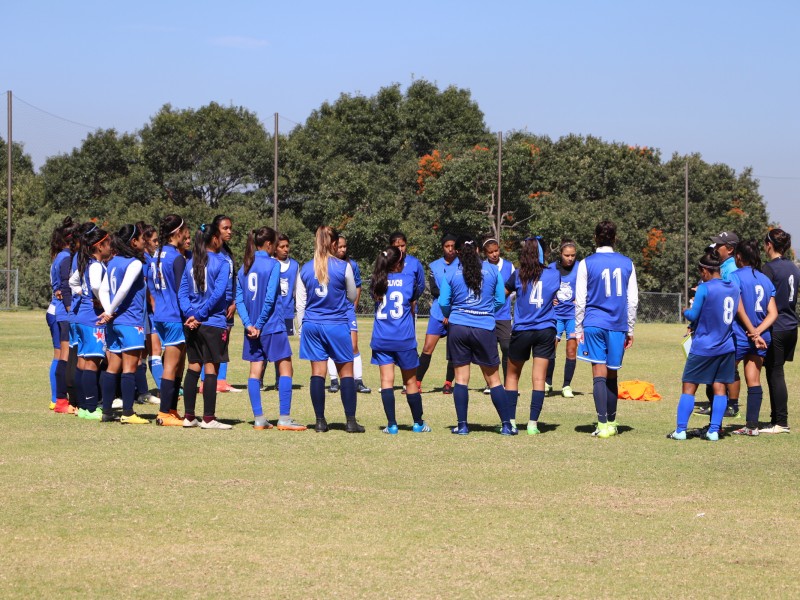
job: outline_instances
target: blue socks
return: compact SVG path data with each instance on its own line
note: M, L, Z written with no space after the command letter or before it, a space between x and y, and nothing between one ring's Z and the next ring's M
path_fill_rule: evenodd
M577 359L566 359L565 361L564 380L563 387L570 386L573 378L576 367ZM551 381L552 379L552 373L551 375Z
M531 394L530 414L529 419L532 421L538 421L542 410L545 396L544 390L539 391L535 390Z
M254 417L259 417L263 416L263 409L261 399L260 381L256 378L248 378L247 387L249 399Z
M147 365L143 362L137 366L135 374L135 391L134 398L149 393L149 388L147 380Z
M123 405L123 416L130 416L134 414L133 408L136 396L136 374L132 373L123 373L121 376L121 386Z
M709 429L709 433L719 432L721 426L725 411L728 405L728 399L726 395L713 395L711 418Z
M66 379L67 365L67 361L59 359L57 362L55 373L56 381L56 399L67 399L67 384Z
M606 380L607 406L607 421L616 421L616 417L618 400L618 381L616 376L613 378L607 377Z
M107 415L112 415L112 405L115 398L119 374L113 374L103 371L100 378L100 385L102 392L102 412Z
M746 419L748 426L753 425L757 425L761 406L763 398L763 391L761 385L758 386L748 387L747 394L747 398Z
M279 404L279 415L282 417L287 417L291 414L292 396L292 387L293 379L289 376L280 376L277 381Z
M99 390L97 376L97 371L91 371L87 369L82 371L81 389L83 390L84 398L84 408L90 412L94 412L98 406L99 394Z
M458 423L467 422L469 396L468 387L464 385L456 383L454 386L453 395L457 419Z
M77 398L77 404L78 408L86 408L85 405L86 401L83 386L83 378L84 370L76 367L75 372L73 384L75 394Z
M694 408L695 399L694 395L688 394L681 394L677 409L677 416L676 431L680 433L686 431L688 427L688 423Z
M357 404L355 381L353 377L342 377L340 380L340 393L345 415L347 417L355 417L356 414Z
M505 390L502 384L491 388L490 391L490 396L502 423L508 422L511 417L508 416L510 412Z
M175 391L175 381L161 377L161 384L159 388L160 392L160 412L167 414L172 410L173 399Z
M160 390L161 386L161 381L163 374L163 368L162 361L160 356L153 356L148 359L148 363L150 368L151 374L155 382L157 388Z
M316 418L324 418L325 414L325 377L315 376L311 376L309 385L310 395Z
M423 424L423 407L421 394L418 392L413 394L407 394L407 400L413 419L416 424Z
M516 413L519 394L518 390L506 390L506 398L508 414L510 420L516 420Z
M606 378L602 377L593 377L593 396L599 423L606 423L607 421L608 406L607 393Z
M394 391L391 387L387 389L381 389L380 392L383 405L387 420L389 426L397 425L395 406L395 396Z
M51 363L50 372L51 399L52 402L55 402L57 398L57 388L56 373L59 361L58 359L53 359Z
M217 376L217 380L227 380L227 373L228 363L220 363L219 368L219 372Z

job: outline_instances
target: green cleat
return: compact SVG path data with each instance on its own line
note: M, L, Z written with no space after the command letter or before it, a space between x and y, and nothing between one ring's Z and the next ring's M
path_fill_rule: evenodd
M527 427L527 434L530 435L537 435L541 433L537 425L538 425L536 421L529 421Z

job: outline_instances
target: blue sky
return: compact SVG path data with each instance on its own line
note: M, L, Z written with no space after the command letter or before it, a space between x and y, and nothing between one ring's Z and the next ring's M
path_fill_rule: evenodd
M375 2L178 2L145 0L133 3L75 1L69 2L10 2L2 9L6 50L0 68L0 89L14 91L14 140L23 142L38 166L50 154L69 151L90 131L84 125L132 132L140 128L166 102L180 108L201 106L211 101L242 105L256 112L271 131L274 112L282 114L281 129L302 121L325 100L334 100L341 92L371 95L382 86L425 78L443 87L451 84L471 90L492 131L523 129L555 138L569 133L592 134L607 140L660 148L663 157L699 152L707 162L724 162L738 171L752 166L772 219L800 238L800 145L800 35L800 2L787 1L604 2L578 1L389 3ZM49 116L25 103L61 117Z

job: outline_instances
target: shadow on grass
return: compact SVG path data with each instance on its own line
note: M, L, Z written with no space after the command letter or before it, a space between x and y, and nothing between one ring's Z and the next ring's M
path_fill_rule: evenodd
M596 428L596 424L589 424L587 425L577 425L573 430L579 433L586 433L590 434L594 432ZM617 436L634 430L634 428L630 426L624 425L619 425L617 428Z

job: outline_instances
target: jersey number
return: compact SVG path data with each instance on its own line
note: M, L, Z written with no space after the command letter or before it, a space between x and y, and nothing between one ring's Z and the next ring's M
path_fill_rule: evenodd
M757 284L754 289L756 294L755 308L755 312L759 313L763 312L763 307L762 303L764 299L764 295L765 295L763 286Z
M615 268L612 272L609 268L602 270L601 276L605 285L605 293L606 297L610 297L612 294L612 279L616 282L616 296L622 296L622 277L621 268Z
M116 267L115 268L111 270L111 272L109 276L109 280L111 292L115 295L116 293L117 288Z
M328 292L327 285L323 285L321 284L320 286L316 287L314 291L317 296L321 298L325 298L327 296Z
M384 297L376 313L376 318L380 320L386 320L389 316L394 319L399 319L404 315L403 296L400 291L394 291ZM393 307L389 312L388 316L384 311L387 306L387 301L391 301L393 303Z
M789 292L789 301L790 303L794 301L795 295L795 279L794 275L792 275L788 278Z
M531 293L529 297L529 303L535 306L540 309L543 305L542 282L538 280L532 287Z
M723 307L723 322L729 326L733 321L734 315L734 301L732 297L728 296L724 298Z
M256 272L252 272L248 274L247 284L249 291L253 293L251 300L255 300L258 289L258 277Z

